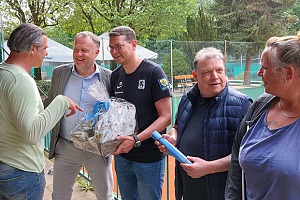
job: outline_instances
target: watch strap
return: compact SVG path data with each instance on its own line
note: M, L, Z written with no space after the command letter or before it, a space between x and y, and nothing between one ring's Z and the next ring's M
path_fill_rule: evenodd
M140 141L139 140L137 136L137 135L134 134L132 135L135 141L136 142Z
M135 141L134 147L139 147L141 144L141 142L138 138L136 134L134 134L132 135Z

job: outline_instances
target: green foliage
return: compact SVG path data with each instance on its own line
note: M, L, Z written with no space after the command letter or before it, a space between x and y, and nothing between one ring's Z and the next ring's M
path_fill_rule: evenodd
M289 32L291 35L295 35L300 29L300 1L298 0L297 0L295 4L288 9L284 14L284 17L286 17L288 23L287 24L287 28Z
M195 11L196 4L195 0L159 0L137 1L123 0L125 1L113 0L107 0L99 1L93 0L89 1L75 0L72 15L64 21L61 26L61 30L65 32L70 32L73 34L83 30L89 30L97 34L100 34L120 25L126 25L132 27L140 40L170 38L177 33L185 31L186 25L186 17Z
M190 41L213 41L217 39L217 25L215 22L215 18L212 16L204 12L204 9L202 5L200 5L199 8L198 12L196 16L188 16L187 19L187 31L185 35L184 33L184 39Z
M287 22L283 14L289 7L295 3L295 0L266 0L262 1L252 0L242 0L238 1L234 0L216 0L211 5L209 11L216 16L219 36L218 36L219 40L239 41L254 42L259 45L263 43L272 36L278 36L287 34L287 30L286 26ZM248 49L247 47L246 58L245 72L247 72L244 77L244 84L250 83L250 73L248 73L251 68L251 57L257 49L257 45L254 45Z
M125 0L121 1L117 0L76 0L72 1L60 0L3 0L0 7L4 20L4 38L6 39L13 28L19 24L25 22L33 23L43 28L47 31L51 30L51 37L64 37L73 38L75 34L83 30L88 30L98 35L110 30L113 27L121 25L127 25L133 28L136 32L139 40L170 39L212 41L213 40L222 40L259 42L267 40L270 36L290 33L294 34L300 27L298 18L300 9L299 0L295 4L295 0L279 0L275 1L271 0L261 1L253 0L247 1L243 0L239 1L233 0L159 0L137 1Z
M99 17L98 16L98 15L92 8L93 1L84 1L74 0L70 6L73 12L69 13L68 17L62 16L60 18L60 24L56 27L54 28L59 31L57 32L61 32L65 35L68 35L69 38L74 38L74 37L78 32L85 31L90 31L96 34L96 35L100 35L101 34L107 30L109 26L108 25L103 18Z
M192 70L192 66L189 65L187 59L186 61L186 57L183 52L178 49L174 49L172 55L173 71L173 75L175 76L177 75L190 74ZM163 61L163 65L162 67L164 71L168 77L171 77L171 54L168 54L164 56Z
M90 190L90 191L94 191L94 189L91 182L86 179L82 177L79 177L78 176L77 181L81 189L82 190L86 192Z
M20 0L3 0L1 3L0 11L3 11L5 18L13 21L14 22L18 21L17 24L24 23L32 23L43 28L49 26L53 26L58 25L58 19L57 21L59 15L63 15L68 12L70 12L69 5L68 1L60 0L26 0L28 1Z
M3 16L4 38L7 39L14 28L15 28L22 23L32 23L42 28L51 27L57 26L60 22L60 18L66 17L68 13L71 13L70 2L63 0L3 0L1 2L0 11Z
M48 93L50 89L51 83L50 81L44 80L36 80L36 83L39 90L41 96L45 97Z
M279 35L286 34L286 24L287 22L285 17L283 17L283 12L290 6L294 4L295 0L286 0L278 1L268 0L262 1L252 0L248 1L242 0L243 1L227 0L215 0L211 7L209 11L216 16L218 27L219 39L224 40L254 42L259 42L266 41L270 37L275 35Z

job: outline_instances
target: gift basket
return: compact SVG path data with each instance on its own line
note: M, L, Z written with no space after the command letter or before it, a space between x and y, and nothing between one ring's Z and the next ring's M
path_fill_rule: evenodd
M93 105L93 110L87 114L84 118L82 118L76 127L71 133L71 140L75 147L97 154L104 156L107 156L113 153L117 149L121 142L121 141L116 140L116 137L120 135L131 135L135 133L136 129L136 110L135 106L131 103L123 99L117 98L109 98L106 88L103 83L99 82L90 86L88 89L88 93L92 96L98 100Z

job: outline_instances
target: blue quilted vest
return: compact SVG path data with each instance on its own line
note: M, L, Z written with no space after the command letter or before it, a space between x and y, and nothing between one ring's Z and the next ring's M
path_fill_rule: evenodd
M204 122L203 138L204 152L204 159L210 161L225 157L231 153L232 146L236 132L240 122L245 115L252 101L248 96L238 91L231 88L227 85L221 93L215 97L215 102L210 109ZM178 107L178 111L176 116L177 132L177 145L180 146L180 141L186 125L190 117L193 112L193 108L198 99L202 98L197 83L187 94L183 95ZM206 188L209 199L224 199L224 192L227 176L227 172L223 172L205 176L206 183Z

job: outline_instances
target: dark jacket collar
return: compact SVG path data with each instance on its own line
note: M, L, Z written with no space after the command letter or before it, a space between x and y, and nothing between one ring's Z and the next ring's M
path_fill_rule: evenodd
M187 92L187 97L190 101L192 104L193 106L196 103L199 98L203 98L201 94L200 95L200 91L198 85L199 84L194 84L194 85L191 90ZM226 85L223 91L216 96L214 98L216 102L217 102L225 98L228 92L228 85L226 82Z

